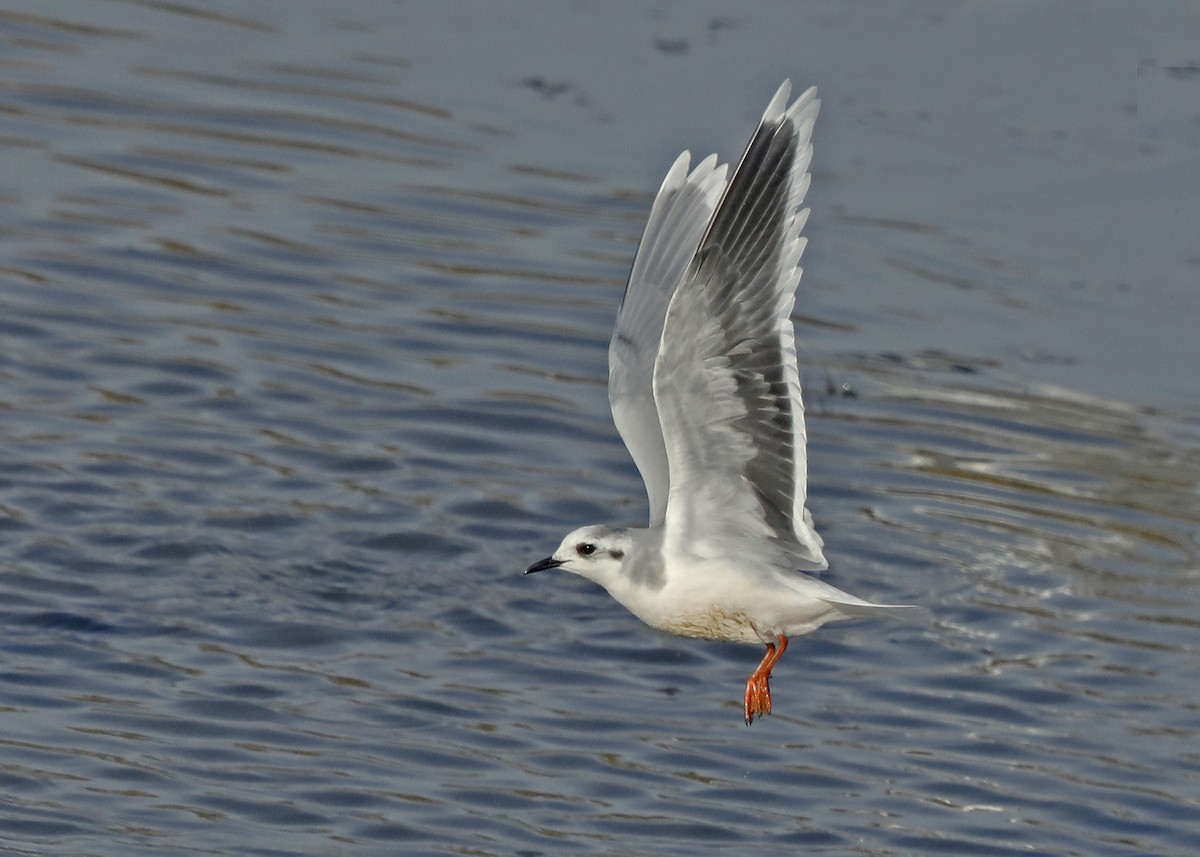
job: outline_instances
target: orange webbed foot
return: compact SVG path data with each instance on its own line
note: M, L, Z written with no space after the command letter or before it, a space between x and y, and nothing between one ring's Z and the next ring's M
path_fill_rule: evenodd
M787 648L788 638L782 634L777 637L778 647L773 643L768 643L766 654L758 667L747 681L744 706L744 718L747 726L752 724L754 717L761 717L771 713L772 707L769 682L771 670Z
M755 717L760 717L771 713L772 707L769 684L769 675L761 675L757 672L747 681L744 707L744 716L746 725L751 725Z

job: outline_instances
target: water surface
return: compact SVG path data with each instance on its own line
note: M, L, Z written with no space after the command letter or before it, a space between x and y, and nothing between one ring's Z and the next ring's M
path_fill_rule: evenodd
M1192 855L1200 838L1200 558L1200 383L1195 372L1197 136L1194 13L1181 6L907 4L692 6L354 3L9 3L1 15L0 135L8 163L0 204L0 849L13 854L697 854L718 848L830 854ZM758 650L668 637L644 627L584 580L518 573L582 522L638 523L646 514L640 481L608 417L604 386L607 337L651 194L679 148L734 156L784 76L822 87L808 255L796 315L809 415L812 505L833 566L825 579L863 597L928 604L931 623L849 622L797 641L774 675L776 714L746 729L739 697Z

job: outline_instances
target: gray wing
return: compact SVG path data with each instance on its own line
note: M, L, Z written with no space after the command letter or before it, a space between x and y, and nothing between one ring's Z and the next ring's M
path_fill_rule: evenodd
M654 369L654 395L661 423L669 469L669 494L665 520L667 550L722 557L731 553L812 570L828 566L806 507L806 437L791 315L805 240L800 234L809 211L797 211L808 186L812 127L820 106L811 87L788 107L790 84L785 81L769 105L666 312L660 350Z
M651 526L663 524L669 487L667 456L653 391L653 372L669 300L692 259L725 187L727 165L718 165L716 155L709 156L688 173L690 152L684 151L670 168L656 197L632 267L609 350L609 395L614 421L643 478L648 493Z

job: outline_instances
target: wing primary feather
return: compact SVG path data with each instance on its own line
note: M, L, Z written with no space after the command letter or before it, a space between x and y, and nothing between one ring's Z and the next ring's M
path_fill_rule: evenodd
M727 166L719 164L714 154L702 160L689 173L690 153L684 151L671 166L655 198L631 270L610 344L609 396L615 423L646 485L651 526L663 523L669 485L669 470L660 419L653 394L653 370L668 304L692 257L726 184Z
M669 487L666 515L668 538L693 543L710 539L751 548L765 539L775 545L781 564L794 563L810 569L826 567L821 545L806 508L806 434L790 314L800 273L799 260L807 242L799 234L808 214L797 210L807 188L811 129L819 105L811 88L789 106L790 85L785 81L771 101L728 184L665 313L652 382L668 461ZM720 522L701 533L694 528L696 521Z

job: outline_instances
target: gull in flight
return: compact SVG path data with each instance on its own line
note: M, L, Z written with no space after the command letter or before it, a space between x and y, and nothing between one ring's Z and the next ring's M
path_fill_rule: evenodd
M551 556L530 566L526 573L558 568L592 580L649 626L687 637L764 644L767 652L745 686L744 722L772 712L769 677L792 636L808 634L827 622L879 612L897 613L914 607L868 603L802 572L828 568L807 504L806 436L791 314L806 240L801 234L809 210L800 208L810 181L811 135L820 104L812 87L789 104L790 83L786 80L775 93L733 175L713 154L690 169L690 152L684 151L669 170L654 201L632 268L609 348L609 397L614 421L644 481L649 501L649 527L626 529L593 524L570 532Z

